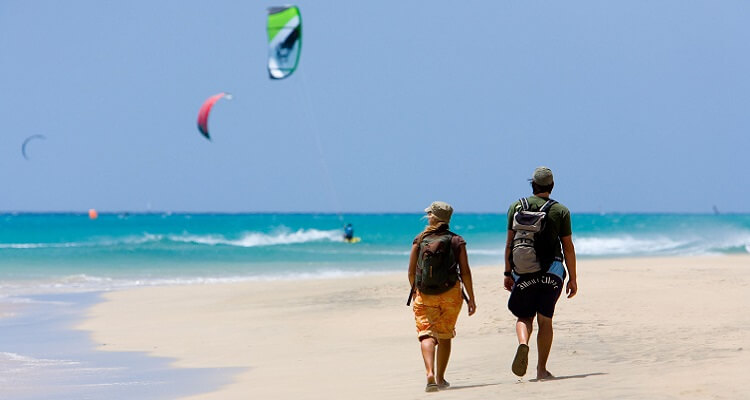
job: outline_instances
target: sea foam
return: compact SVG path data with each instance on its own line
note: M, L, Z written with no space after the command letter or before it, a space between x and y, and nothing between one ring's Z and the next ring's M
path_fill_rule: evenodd
M273 233L249 232L244 233L240 238L234 239L229 239L222 235L193 235L189 234L175 235L168 235L167 239L175 242L179 242L208 245L212 246L219 245L246 247L271 246L276 245L295 244L324 241L339 242L343 242L342 232L338 230L301 229L293 232L283 230Z

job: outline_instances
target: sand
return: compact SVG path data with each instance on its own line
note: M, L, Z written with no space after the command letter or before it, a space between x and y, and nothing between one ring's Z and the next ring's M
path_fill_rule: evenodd
M502 289L500 266L473 268L478 310L471 318L462 310L447 376L453 389L424 394L424 371L410 307L404 305L409 290L405 273L327 280L285 281L142 288L106 293L104 302L95 305L79 328L88 331L102 351L146 351L155 356L172 357L176 368L235 367L234 382L215 392L199 394L189 399L417 399L426 398L459 399L513 398L540 399L737 399L750 397L750 388L745 369L750 363L750 279L750 256L734 256L587 260L579 261L579 294L572 299L560 298L555 317L555 338L548 368L559 379L534 382L536 355L535 333L532 338L529 373L521 380L509 371L517 344L514 331L515 319L506 308L508 293Z

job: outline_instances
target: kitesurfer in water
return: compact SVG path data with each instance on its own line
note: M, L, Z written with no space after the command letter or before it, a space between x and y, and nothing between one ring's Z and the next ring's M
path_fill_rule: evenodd
M352 224L350 223L349 223L345 226L344 231L344 239L347 241L352 241L354 237L354 233Z

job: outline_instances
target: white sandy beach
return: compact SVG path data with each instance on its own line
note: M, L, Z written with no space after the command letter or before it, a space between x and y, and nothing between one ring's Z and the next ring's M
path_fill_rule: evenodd
M602 399L741 399L750 396L745 370L750 363L750 296L750 256L618 259L579 261L579 294L573 299L560 298L555 317L555 339L548 367L559 379L534 383L535 343L531 344L529 373L521 381L509 371L516 346L514 318L506 308L508 293L501 288L501 267L473 268L478 310L471 318L462 310L447 376L454 388L436 393L424 393L424 371L410 307L404 305L408 292L406 273L330 280L286 281L143 288L107 293L105 302L95 305L79 328L88 331L103 351L145 351L154 355L175 358L175 367L240 367L233 383L215 392L196 395L189 399L418 399L422 398L465 399L509 398Z

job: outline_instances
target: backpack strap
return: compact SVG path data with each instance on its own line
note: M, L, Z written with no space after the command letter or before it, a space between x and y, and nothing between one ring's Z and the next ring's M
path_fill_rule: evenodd
M541 207L539 211L547 213L552 206L558 202L552 199L548 199L546 203Z
M412 284L411 289L409 295L407 299L406 306L409 306L411 302L414 292L416 284L416 278L414 284Z
M450 231L446 232L451 235L451 241L450 245L451 251L454 255L455 266L458 279L461 285L461 294L468 307L469 302L469 298L464 289L465 285L461 277L460 267L458 260L458 256L453 249L453 237L458 236L457 234Z
M521 204L521 207L523 211L528 211L530 208L530 206L527 199L524 197L523 197L519 199L519 200Z
M557 203L557 201L552 199L548 199L545 203L538 211L547 213L552 206ZM527 198L521 198L519 199L523 211L529 211L530 209L531 208Z

